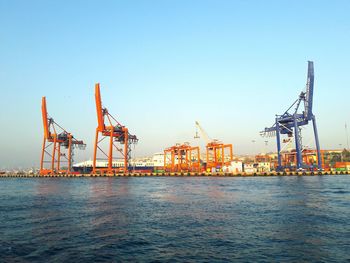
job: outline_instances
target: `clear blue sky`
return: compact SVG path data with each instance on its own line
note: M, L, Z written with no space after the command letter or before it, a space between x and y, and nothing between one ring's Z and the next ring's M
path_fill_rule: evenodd
M233 144L235 153L239 154L256 153L264 149L264 139L259 137L259 131L272 124L275 113L281 113L294 101L305 86L307 65L307 59L315 62L315 85L314 112L318 121L320 139L322 148L328 149L346 145L344 122L350 123L349 105L350 91L350 51L350 1L188 1L28 1L0 0L0 75L1 104L0 168L38 166L42 139L42 125L40 107L42 95L47 97L49 114L58 122L77 137L85 140L88 146L85 152L77 152L77 161L91 158L96 118L93 94L95 82L100 82L104 105L141 140L135 150L137 156L150 155L178 142L193 141L195 120L199 121L211 137ZM275 139L270 139L268 150L275 150Z

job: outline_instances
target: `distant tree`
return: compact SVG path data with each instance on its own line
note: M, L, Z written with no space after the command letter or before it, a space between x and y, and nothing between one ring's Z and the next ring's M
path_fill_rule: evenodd
M249 157L245 157L243 160L244 163L252 162L255 160L253 158Z
M330 159L330 164L334 165L336 162L340 162L341 160L341 155L339 154L335 154L337 155L332 155Z
M350 162L350 151L349 151L346 149L345 148L342 152L342 160L345 162Z

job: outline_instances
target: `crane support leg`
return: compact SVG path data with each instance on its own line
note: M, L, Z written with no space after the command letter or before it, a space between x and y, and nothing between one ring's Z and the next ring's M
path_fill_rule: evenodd
M68 140L68 162L67 173L68 175L71 171L72 167L72 146L71 148L72 142L72 137L73 136L69 135Z
M60 172L60 167L61 157L61 153L60 144L57 144L57 172Z
M96 134L95 139L94 150L93 165L93 171L92 171L95 175L96 171L96 161L97 153L98 141L99 131L100 130L96 129Z
M322 168L322 160L320 150L320 148L318 134L316 122L316 120L315 116L312 117L313 127L314 133L316 146L317 154L318 169L321 170Z
M299 128L297 122L296 116L294 116L294 134L295 138L296 152L296 158L297 166L296 164L297 169L300 169L302 166L302 161L301 150L300 139Z
M221 161L222 161L221 165L223 168L224 164L224 160L225 162L224 157L225 157L224 152L224 147L222 147L222 152Z
M276 133L277 147L278 165L277 169L279 172L282 168L281 150L280 134L280 130L279 125L277 118L276 119Z
M41 160L40 167L40 171L42 171L44 167L44 163L45 149L46 143L46 139L44 136L42 150Z
M51 166L51 174L53 174L55 169L54 164L55 166L55 160L56 146L57 142L56 141L56 135L54 135L53 149L52 151Z
M108 173L112 174L112 170L113 154L113 129L111 129L110 136L109 148L108 163Z
M201 162L200 159L201 161L200 156L200 151L198 146L197 150L198 162L198 171L202 170L201 169Z
M129 148L128 141L129 140L128 135L128 129L125 129L124 132L124 167L126 174L129 170L128 164L129 160L129 156L128 149Z

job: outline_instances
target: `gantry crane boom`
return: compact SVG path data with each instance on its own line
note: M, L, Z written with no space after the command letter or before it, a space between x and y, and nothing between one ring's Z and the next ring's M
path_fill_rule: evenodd
M305 102L305 116L309 121L312 120L312 115L313 117L312 111L313 101L314 81L314 69L313 62L309 61L308 62L308 71L306 87Z
M42 97L42 108L41 106L42 112L42 116L44 132L44 138L47 139L50 137L49 128L50 125L47 112L46 101L46 97Z
M96 109L97 113L98 129L99 131L103 131L105 129L104 120L104 110L103 112L101 97L99 85L95 85L95 95Z

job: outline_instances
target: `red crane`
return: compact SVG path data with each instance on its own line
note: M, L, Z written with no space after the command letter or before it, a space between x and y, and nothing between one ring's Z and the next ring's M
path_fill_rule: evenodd
M96 129L96 134L94 147L93 166L93 174L99 173L104 174L112 174L120 172L128 172L129 161L131 158L131 145L137 143L138 139L135 135L131 135L126 127L120 124L109 112L107 108L103 108L102 105L100 90L100 85L98 82L95 86L95 100L96 104L97 116L98 125ZM116 168L113 164L113 156L115 151L119 153L122 157L124 161L124 166ZM97 165L97 155L98 149L108 160L108 167L102 167ZM100 143L106 138L109 138L108 154L100 147ZM117 142L124 147L119 148L117 147ZM105 118L107 118L108 124L105 124ZM103 138L99 139L99 134L101 134Z
M68 174L72 172L73 154L73 150L76 146L81 149L85 149L86 145L83 141L76 140L71 133L68 132L55 122L52 118L48 116L46 102L46 97L42 97L42 114L44 133L40 166L40 175L52 174L61 173L66 173ZM62 169L61 164L63 163L67 163L66 169ZM49 167L46 167L45 163L49 163Z
M200 152L199 147L192 147L187 143L182 144L177 144L164 150L164 170L167 172L199 172L201 168L200 157Z
M233 159L233 148L232 144L225 144L215 139L214 140L210 138L206 132L201 126L197 120L195 123L197 128L200 132L204 138L207 144L206 145L206 169L211 171L213 168L216 169L222 169L222 167L226 165L230 165ZM196 130L196 134L194 137L195 139L199 139L200 137L198 133L198 130Z

